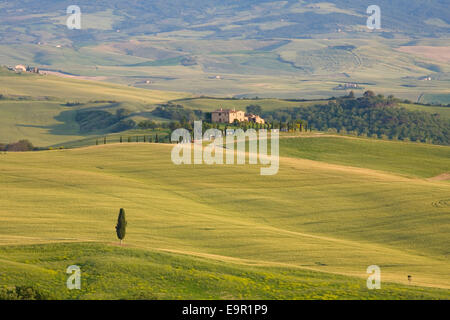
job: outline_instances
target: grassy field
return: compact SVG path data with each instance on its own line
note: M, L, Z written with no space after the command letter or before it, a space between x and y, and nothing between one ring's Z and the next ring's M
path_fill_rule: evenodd
M421 98L423 98L421 102L430 103L434 103L449 104L450 102L450 94L448 93L441 94L437 93L433 94L426 94Z
M365 138L330 136L322 134L317 134L310 137L307 135L301 138L289 137L280 140L280 147L281 155L331 163L384 171L411 177L415 177L428 178L436 176L444 172L450 172L450 148L435 145L389 141Z
M255 264L227 263L218 260L196 257L156 250L146 250L100 243L63 243L57 244L0 247L1 264L0 269L1 288L19 283L37 288L53 299L239 299L402 299L448 299L448 291L439 289L414 287L390 283L383 283L382 290L368 290L364 282L357 278L342 276L287 267L259 266ZM68 275L64 272L68 265L76 264L82 269L82 281L81 290L68 291L65 285Z
M421 177L447 172L448 148L402 143L398 164L388 161L378 168L353 145L315 137L318 144L329 142L327 147L308 146L320 161L299 158L292 150L308 147L295 139L282 140L280 172L274 176L259 176L259 166L174 166L170 159L171 146L162 144L128 144L26 153L0 154L0 245L2 285L27 284L33 282L63 297L70 296L64 288L65 267L78 262L86 271L87 287L75 295L82 298L121 297L197 298L448 298L450 286L448 252L450 186L447 181L429 181ZM120 207L127 209L128 227L125 248L115 247L114 225ZM374 264L381 266L384 289L372 294L365 289L366 267ZM417 159L409 160L412 155L429 153L433 147L432 161L440 170L407 170L412 166L418 167ZM341 152L354 153L345 159L334 159L331 154ZM365 139L358 142L372 153L371 141ZM352 167L358 156L364 168ZM110 278L119 280L117 286L110 286ZM408 286L407 275L413 275L412 285Z
M398 106L403 107L409 110L416 111L423 111L428 112L434 114L438 114L445 118L450 119L450 107L429 106L420 105L416 104L408 104L402 103Z

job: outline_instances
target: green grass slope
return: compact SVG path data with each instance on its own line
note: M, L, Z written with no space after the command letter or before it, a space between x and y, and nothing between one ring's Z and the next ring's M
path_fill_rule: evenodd
M128 246L152 251L157 250L215 260L223 264L258 265L267 268L281 268L289 274L294 269L323 272L334 275L359 278L362 283L356 286L350 295L336 293L338 297L365 296L360 291L365 282L367 266L375 264L381 266L383 282L407 283L407 275L412 275L414 285L446 289L450 289L448 251L450 185L445 181L429 181L419 178L410 178L386 172L297 158L282 157L279 174L272 176L259 176L259 166L174 166L170 159L171 146L160 144L122 144L76 149L26 153L11 153L0 155L0 182L0 243L5 246L56 243L66 241L111 243L115 239L114 228L119 207L126 208L129 221L126 242ZM327 279L323 286L327 288L337 283ZM30 258L29 266L42 263ZM2 259L15 261L2 252ZM206 292L196 297L210 297ZM361 152L351 147L349 152ZM260 297L249 294L241 297ZM448 152L448 148L442 147L443 153ZM436 163L441 156L434 155ZM236 291L231 297L240 297ZM280 297L290 297L279 292ZM193 297L187 293L181 297Z
M409 143L397 141L387 141L374 139L339 136L335 136L324 134L315 134L302 137L287 137L280 140L280 150L282 155L338 164L384 171L407 176L412 177L430 178L446 172L450 172L450 148L441 146L427 144Z
M11 287L18 284L32 286L54 299L238 299L420 299L448 299L448 291L432 288L424 288L387 283L383 283L382 290L369 290L361 279L292 268L268 267L248 264L226 263L212 259L200 258L160 251L153 251L95 243L67 243L59 244L0 247L0 287ZM81 269L81 290L69 290L65 287L68 275L65 272L69 265L78 265Z
M423 111L428 112L433 114L437 114L441 115L441 117L445 118L450 119L450 107L436 106L427 106L416 104L408 104L402 103L398 106L403 107L409 110L416 111Z

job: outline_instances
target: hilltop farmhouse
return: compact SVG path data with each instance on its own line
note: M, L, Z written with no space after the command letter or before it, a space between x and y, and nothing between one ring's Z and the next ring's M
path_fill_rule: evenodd
M26 72L35 73L39 74L40 72L39 68L35 67L26 66L21 64L19 64L14 67L8 66L7 67L8 70L17 72L18 73Z
M225 110L221 108L220 109L212 112L211 115L212 122L219 123L226 123L230 124L236 121L241 122L252 122L260 124L264 124L266 122L260 116L252 114L247 114L243 111L236 111L235 109L231 110Z

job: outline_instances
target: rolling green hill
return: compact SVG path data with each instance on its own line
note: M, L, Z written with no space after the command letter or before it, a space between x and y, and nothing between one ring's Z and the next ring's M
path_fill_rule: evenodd
M450 186L447 181L427 180L420 177L447 172L448 147L433 147L433 160L441 170L416 171L418 157L430 152L430 146L378 141L386 152L387 161L376 166L371 158L372 141L359 140L359 147L337 143L327 138L313 138L325 140L309 148L319 161L300 158L304 146L288 142L289 148L282 147L282 153L298 148L300 152L291 157L282 157L278 175L268 177L259 175L259 166L174 166L170 160L171 146L162 144L136 144L110 145L77 149L22 153L1 154L0 191L4 196L0 201L0 243L6 247L0 250L4 285L28 284L30 277L44 289L66 297L68 293L59 287L67 264L80 263L87 271L87 287L79 296L83 298L115 297L134 297L143 291L160 298L374 298L364 288L367 266L374 264L381 266L383 282L389 290L376 292L377 298L448 298L448 207ZM97 246L91 243L114 244L114 227L120 207L127 209L128 229L124 248ZM141 285L124 292L114 287L108 288L109 276L120 278L118 288L125 287L132 281L138 281ZM400 145L398 163L390 162L395 144ZM407 284L407 275L412 275L414 286L405 287L387 283ZM347 152L347 158L333 160L333 153ZM257 288L268 282L263 291L246 289L250 286ZM167 252L176 256L156 256L158 252ZM132 270L140 270L140 265L146 271L140 276ZM217 283L221 293L208 288ZM41 244L42 251L36 251L32 244ZM421 286L446 289L442 291L421 288ZM367 157L359 151L366 146L368 150ZM99 250L99 255L92 255L89 250ZM353 167L351 162L359 162L360 168ZM59 244L63 242L78 242L79 244ZM281 284L275 287L269 279ZM194 270L186 276L187 268ZM47 270L39 275L38 270Z
M400 107L404 107L407 109L415 111L425 111L434 114L438 114L442 116L444 118L450 119L450 107L438 106L428 106L416 104L410 104L403 103L399 104Z
M448 299L448 291L434 288L413 287L391 283L383 283L383 290L368 290L361 279L287 267L265 266L250 262L231 261L227 263L213 257L205 258L159 250L147 250L100 243L62 243L54 244L0 247L1 264L0 269L1 280L0 292L5 287L19 284L36 288L48 298L57 299L141 299L149 300L166 299L346 299ZM82 269L82 289L70 291L64 287L68 275L63 273L69 264L78 264ZM24 279L25 274L29 279Z
M448 160L450 157L450 148L435 145L389 141L363 138L349 137L342 137L324 134L315 134L302 137L288 136L280 140L280 149L282 155L331 163L384 171L411 177L431 178L446 172L450 172L450 164Z

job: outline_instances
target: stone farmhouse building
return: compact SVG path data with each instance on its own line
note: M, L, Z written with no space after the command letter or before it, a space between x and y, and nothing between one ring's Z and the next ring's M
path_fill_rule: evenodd
M261 124L265 123L264 119L256 115L251 114L247 114L243 111L236 111L235 109L231 110L225 110L221 108L221 109L212 112L211 114L212 122L219 123L226 123L231 124L236 120L240 122L252 122Z
M240 122L246 121L245 118L245 112L241 111L231 110L225 110L221 108L219 110L213 111L211 115L212 121L212 122L219 123L227 123L231 124L232 123L236 120Z

